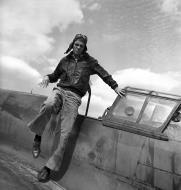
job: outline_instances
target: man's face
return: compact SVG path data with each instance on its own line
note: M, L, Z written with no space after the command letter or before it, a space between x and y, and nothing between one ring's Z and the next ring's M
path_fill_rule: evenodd
M83 51L85 47L85 45L82 41L78 39L78 40L75 41L73 47L73 52L75 55L79 55L82 54Z

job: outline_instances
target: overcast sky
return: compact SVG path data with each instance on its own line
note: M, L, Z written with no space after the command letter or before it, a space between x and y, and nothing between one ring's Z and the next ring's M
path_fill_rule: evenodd
M130 86L157 90L181 95L181 0L0 0L0 20L1 24L0 37L0 87L8 89L44 94L48 95L55 84L51 85L48 89L42 89L37 85L43 76L52 72L62 57L69 44L72 40L76 33L82 33L88 35L88 52L97 59L102 66L112 74L114 79L118 82L121 87ZM97 77L92 77L92 95L90 111L91 116L101 116L105 108L111 105L116 95L114 91ZM88 97L83 97L81 111L82 113Z

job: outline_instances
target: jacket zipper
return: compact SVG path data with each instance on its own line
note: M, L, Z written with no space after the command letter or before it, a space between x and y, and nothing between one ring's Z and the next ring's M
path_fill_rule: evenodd
M74 58L75 60L76 65L75 63L74 74L75 72L77 67L78 59Z

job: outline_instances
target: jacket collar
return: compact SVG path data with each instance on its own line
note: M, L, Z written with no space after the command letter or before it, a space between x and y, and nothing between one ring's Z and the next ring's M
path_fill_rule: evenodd
M89 55L86 51L85 53L79 56L78 60L86 59L90 56ZM73 51L71 51L66 57L69 59L75 59L74 54L73 56Z

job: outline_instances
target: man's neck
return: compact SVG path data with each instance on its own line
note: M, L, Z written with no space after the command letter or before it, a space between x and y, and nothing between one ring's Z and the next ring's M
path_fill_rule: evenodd
M84 55L82 54L73 54L75 53L72 54L75 59L79 59Z

